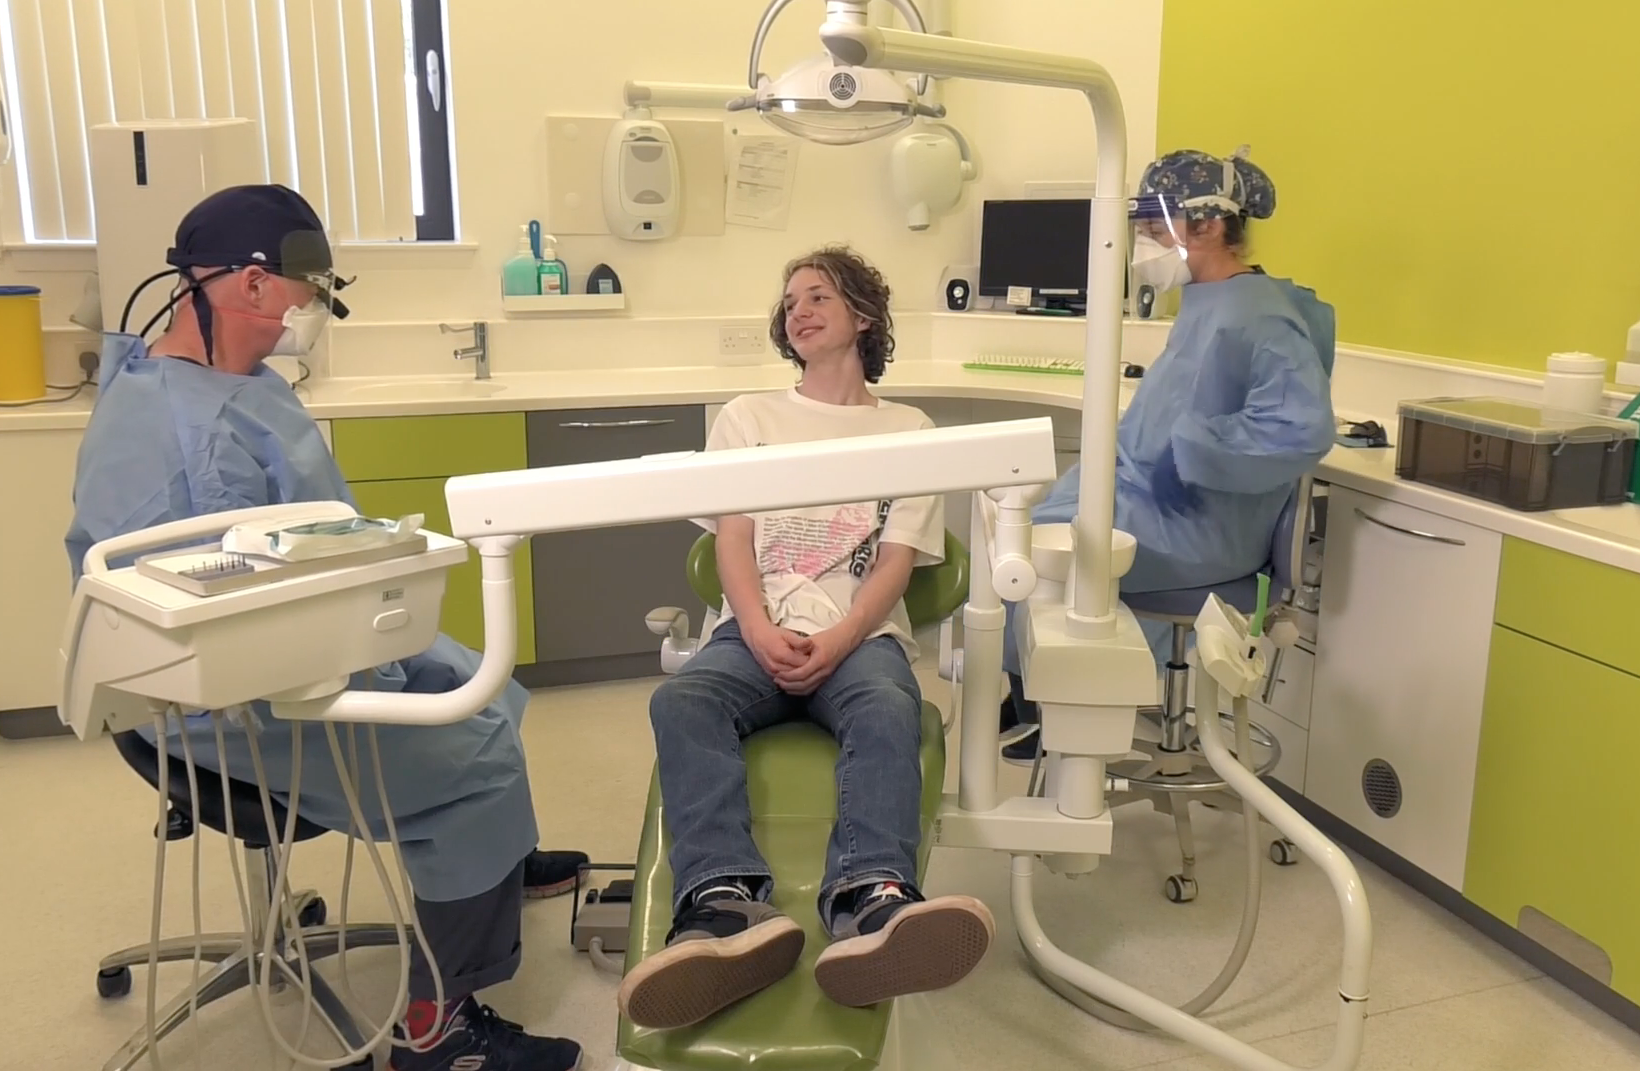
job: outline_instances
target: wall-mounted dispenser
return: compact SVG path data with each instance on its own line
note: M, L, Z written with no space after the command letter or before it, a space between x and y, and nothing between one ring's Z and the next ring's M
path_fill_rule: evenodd
M678 153L665 124L646 118L626 118L615 123L608 139L605 158L603 196L606 220L611 233L623 239L644 241L668 238L678 230L681 196Z

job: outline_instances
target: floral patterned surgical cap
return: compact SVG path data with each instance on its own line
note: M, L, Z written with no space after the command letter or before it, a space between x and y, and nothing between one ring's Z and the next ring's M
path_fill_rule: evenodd
M1190 220L1204 220L1241 214L1256 219L1267 219L1273 214L1276 204L1275 188L1268 175L1245 157L1248 149L1244 146L1226 160L1200 150L1179 150L1163 156L1147 166L1139 186L1138 195L1162 195L1178 199Z

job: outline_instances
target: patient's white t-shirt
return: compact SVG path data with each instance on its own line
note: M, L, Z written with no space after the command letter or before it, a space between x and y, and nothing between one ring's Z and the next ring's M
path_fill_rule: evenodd
M845 617L873 561L878 542L900 543L915 550L914 567L942 562L945 536L943 495L888 501L872 501L753 514L755 549L767 611L774 624L808 635L833 627ZM709 432L706 450L762 446L929 429L936 425L916 407L879 399L876 405L846 406L817 402L793 390L740 396L724 406ZM902 599L872 636L894 635L913 662L919 653ZM725 597L719 620L729 620L733 613ZM715 532L715 518L697 522Z

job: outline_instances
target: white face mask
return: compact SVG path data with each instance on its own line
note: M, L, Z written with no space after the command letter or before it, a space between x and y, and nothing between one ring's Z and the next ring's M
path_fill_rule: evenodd
M1153 286L1158 294L1181 287L1191 282L1191 273L1182 247L1167 247L1145 235L1137 235L1134 242L1133 267L1134 280L1136 284Z
M308 355L322 334L330 316L330 310L322 303L315 300L306 305L289 307L282 318L284 330L269 355L301 357Z

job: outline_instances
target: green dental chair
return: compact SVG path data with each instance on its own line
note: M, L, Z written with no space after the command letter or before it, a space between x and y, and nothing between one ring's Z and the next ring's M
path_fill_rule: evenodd
M634 1067L664 1071L714 1071L755 1067L778 1071L866 1071L878 1065L888 1036L891 1005L857 1009L834 1005L813 980L814 961L828 943L815 909L836 805L834 769L839 750L829 734L810 723L796 721L756 733L744 745L754 838L775 875L774 903L804 927L807 939L803 957L791 974L770 988L693 1027L665 1032L638 1028L622 1017L618 1037L618 1055ZM658 775L652 775L639 851L625 970L663 946L672 921L673 886ZM905 597L909 620L917 630L944 622L967 600L969 560L963 544L947 531L944 563L914 569ZM944 727L939 709L925 701L922 725L922 845L918 859L920 879L932 844L930 833L941 798L945 771ZM691 588L711 609L722 606L722 594L715 561L715 537L706 533L692 547L685 564Z

